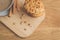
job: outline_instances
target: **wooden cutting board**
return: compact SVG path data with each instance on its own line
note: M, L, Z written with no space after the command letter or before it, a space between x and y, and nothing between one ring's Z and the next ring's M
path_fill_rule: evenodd
M10 17L6 16L4 17L0 17L0 21L10 29L19 36L22 37L27 37L31 35L35 30L42 21L44 20L45 16L45 12L44 8L41 8L41 12L43 15L37 18L34 18L29 16L24 12L23 11L17 12L16 10L15 14L14 14Z
M45 13L43 13L43 15L41 17L35 18L29 16L25 13L21 11L22 12L17 13L17 11L15 14L10 17L6 16L4 17L0 17L0 21L4 24L10 29L14 32L21 37L26 37L32 34L34 31L38 26L44 19L45 17Z

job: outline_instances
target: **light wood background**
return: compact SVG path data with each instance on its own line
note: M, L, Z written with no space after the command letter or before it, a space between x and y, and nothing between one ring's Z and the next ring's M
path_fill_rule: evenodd
M46 11L46 18L45 19L39 26L36 30L30 37L26 38L21 38L19 37L9 29L1 23L0 24L0 40L60 40L60 0L42 0L43 4L44 3Z

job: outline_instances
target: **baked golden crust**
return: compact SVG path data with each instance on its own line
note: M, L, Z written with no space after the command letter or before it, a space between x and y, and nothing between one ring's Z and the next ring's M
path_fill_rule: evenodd
M44 9L42 2L41 4L41 0L25 0L24 9L25 7L25 9L28 13L30 15L34 17L38 17L42 15L41 10L43 7Z

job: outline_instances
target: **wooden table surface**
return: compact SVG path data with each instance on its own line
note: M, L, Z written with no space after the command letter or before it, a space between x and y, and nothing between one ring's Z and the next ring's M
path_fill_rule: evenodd
M7 27L0 23L0 40L60 40L60 0L42 0L45 6L46 12L46 18L45 19L39 26L36 30L30 37L26 38L21 38L19 37L9 29Z

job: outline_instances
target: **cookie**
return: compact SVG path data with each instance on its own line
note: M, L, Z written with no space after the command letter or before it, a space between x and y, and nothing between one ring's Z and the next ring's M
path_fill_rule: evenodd
M28 14L33 17L38 17L43 15L43 13L41 13L41 10L44 8L42 3L41 0L25 0L25 2L24 7L27 12L27 14Z

